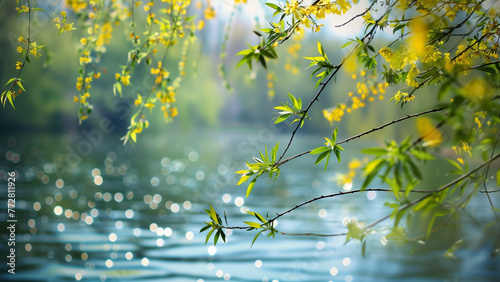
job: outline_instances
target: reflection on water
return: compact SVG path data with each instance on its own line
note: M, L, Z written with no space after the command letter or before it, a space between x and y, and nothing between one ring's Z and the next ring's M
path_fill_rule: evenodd
M223 134L198 132L194 134L177 134L174 139L167 136L145 139L136 147L123 147L113 135L98 144L84 143L72 136L58 137L2 136L0 178L5 179L8 171L18 171L16 191L16 275L8 275L6 265L2 263L2 279L34 281L84 280L101 281L222 281L402 281L492 281L500 277L499 260L490 258L491 241L480 241L482 233L473 233L492 218L488 216L477 219L464 219L465 228L455 228L464 234L446 235L434 246L422 246L409 256L409 249L381 244L377 236L368 242L367 258L362 259L359 245L355 243L344 244L345 238L337 237L328 238L281 236L275 240L259 238L251 249L252 232L227 232L229 243L212 246L211 242L205 245L205 233L200 234L199 230L207 218L204 210L211 202L219 212L227 210L231 226L249 219L244 213L249 210L272 215L311 198L340 190L332 176L338 165L325 174L322 167L310 167L313 158L287 164L277 182L260 181L249 199L244 198L245 187L236 187L237 177L233 171L240 169L253 150L245 134ZM352 215L370 223L389 212L382 205L387 195L370 192L314 203L280 219L277 228L284 231L333 233L344 232L343 220ZM459 235L477 237L457 252L457 260L447 259L442 255ZM480 195L471 208L475 213L490 212ZM2 250L6 250L7 235L3 235ZM1 215L3 225L7 223L6 212ZM305 138L297 144L311 144ZM498 203L499 197L494 195L493 200Z

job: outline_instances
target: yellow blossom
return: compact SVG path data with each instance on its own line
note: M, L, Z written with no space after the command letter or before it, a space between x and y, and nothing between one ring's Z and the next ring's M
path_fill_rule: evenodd
M142 103L142 96L139 94L137 94L137 98L134 102L134 105L137 106L141 105Z
M130 85L130 75L124 75L120 77L120 81L124 84L123 85L127 86Z
M176 107L172 108L170 110L171 113L170 114L172 118L178 115L178 111Z
M16 69L21 69L23 65L21 62L17 61L16 64Z
M214 18L215 18L216 14L214 9L210 6L206 8L204 12L205 19L210 20Z
M17 50L19 53L23 53L24 49L20 46L17 46Z

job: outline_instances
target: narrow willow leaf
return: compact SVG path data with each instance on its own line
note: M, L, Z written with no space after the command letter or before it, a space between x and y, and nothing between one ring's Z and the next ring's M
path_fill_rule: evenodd
M281 11L281 8L275 4L271 3L266 3L264 4L276 10Z
M204 226L206 227L201 228L199 232L201 233L205 231L210 228L212 227L209 225Z
M243 221L244 223L253 228L257 229L261 228L261 224L257 223L258 222Z
M212 228L214 229L210 230L206 237L205 246L208 242L208 241L210 238L212 234L216 229Z
M257 175L254 179L253 177L253 179L249 185L248 185L246 193L246 196L247 198L250 194L253 188L258 177Z
M333 150L337 158L339 163L341 163L341 156L340 151L336 148Z
M337 135L338 131L338 127L336 128L335 129L332 135L332 139L331 142L332 140L332 144L333 146L336 142Z
M365 148L367 149L362 149L360 152L364 154L368 154L380 156L383 156L387 154L387 150L383 148Z
M217 230L216 234L214 236L214 245L215 247L217 243L220 236L220 230Z
M319 154L324 152L327 151L331 150L331 148L330 147L322 146L323 147L319 147L314 149L309 153L312 154Z
M284 114L279 116L275 121L274 124L278 124L286 120L291 114L292 113L287 113L289 114Z
M316 161L315 164L316 165L322 161L325 157L330 156L328 155L332 152L329 150L327 151L326 151L322 153L318 156Z
M15 109L15 107L13 103L12 96L12 92L9 91L7 94L7 97L12 107Z
M255 237L254 237L251 244L252 247L254 243L259 236L263 231L261 231L257 233Z

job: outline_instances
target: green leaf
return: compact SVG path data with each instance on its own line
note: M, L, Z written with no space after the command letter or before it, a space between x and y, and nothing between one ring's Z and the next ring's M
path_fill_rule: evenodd
M207 225L205 227L201 228L199 232L201 233L212 227L213 226Z
M324 158L330 155L331 151L329 150L327 151L326 151L320 154L317 159L315 163L315 165L316 165L321 162Z
M281 8L275 4L271 3L266 3L264 4L276 10L281 10Z
M363 241L362 248L362 254L363 258L365 258L366 250L366 241Z
M257 175L255 178L253 178L249 185L248 185L246 193L246 197L248 197L250 194L255 184L258 177Z
M121 98L122 94L122 87L120 83L118 82L116 82L113 86L113 93L116 97L116 93L117 91L120 95Z
M211 229L213 230L210 230L206 237L205 246L208 242L208 241L210 238L212 234L216 229L214 228Z
M12 92L9 91L7 94L7 97L12 107L15 109L12 98Z
M253 228L257 229L261 228L261 224L254 222L247 221L243 221L244 223Z
M417 150L412 150L411 153L418 158L422 160L431 160L435 158L434 156L426 152Z
M339 163L341 163L341 156L340 151L336 148L333 150L337 158Z
M259 236L263 231L263 230L259 232L258 232L252 241L251 245L252 247L254 243Z
M211 204L210 207L210 215L211 219L217 224L220 224L218 220L217 214L213 208Z
M498 170L496 174L497 182L497 187L500 186L500 170Z
M336 143L336 140L338 131L338 127L336 128L335 129L332 135L332 139L331 142L332 140L332 145Z
M280 115L277 119L276 117L276 119L274 123L274 124L278 124L284 121L291 115L293 114L289 113L287 114Z
M217 230L217 231L214 237L214 245L215 247L217 243L220 236L220 230Z
M332 150L330 149L332 148L325 146L321 146L323 147L319 147L314 149L309 153L312 154L319 154L324 152Z
M455 259L457 257L454 254L455 251L459 249L462 245L463 243L463 239L461 239L456 242L446 251L445 255L447 258L451 258Z
M360 152L365 154L369 154L379 156L383 156L387 154L387 149L381 148L367 148L360 151Z

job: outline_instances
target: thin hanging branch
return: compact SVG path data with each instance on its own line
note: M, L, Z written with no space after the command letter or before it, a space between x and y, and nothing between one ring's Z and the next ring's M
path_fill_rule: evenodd
M423 115L436 112L442 111L448 108L444 107L442 108L437 108L406 116L392 121L380 126L348 138L337 143L337 145L343 144L366 135L380 130L386 127L400 122L405 120ZM277 162L275 165L280 166L294 159L310 153L313 150L309 150L304 152L303 152L283 160Z

